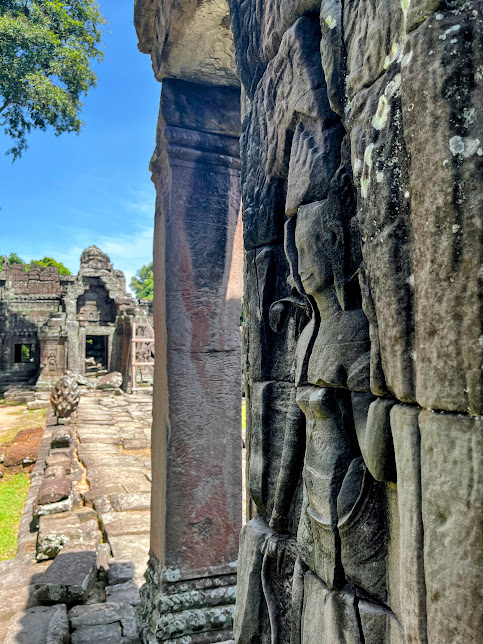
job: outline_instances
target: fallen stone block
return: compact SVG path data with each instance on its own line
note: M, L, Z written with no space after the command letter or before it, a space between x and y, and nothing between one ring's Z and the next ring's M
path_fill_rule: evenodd
M124 583L110 586L106 586L106 595L107 601L121 604L126 603L135 606L140 603L140 596L138 588L132 580Z
M67 455L63 453L61 454L50 454L46 459L46 464L47 468L59 465L64 467L68 475L71 471L71 459L70 455Z
M106 599L105 590L105 581L96 581L93 588L89 592L84 602L84 605L94 605L101 604L105 603ZM99 570L98 572L97 579L99 579Z
M108 572L110 567L111 559L111 551L110 547L108 543L102 543L98 546L97 553L97 561L98 575L100 580L107 582L108 576Z
M65 477L48 477L50 478L45 478L40 487L37 500L39 505L44 505L61 501L68 498L72 493L72 484L71 480Z
M118 372L113 372L105 375L97 379L96 386L97 389L117 389L121 387L123 380L122 374Z
M5 644L67 644L69 641L69 627L66 606L61 604L56 606L48 607L42 606L32 608L22 612L17 613L10 621L7 632Z
M118 644L121 642L122 634L121 625L118 623L112 624L82 627L76 630L72 633L71 642L73 644L93 644L94 642L97 644Z
M73 448L72 444L68 447L56 447L52 447L50 450L49 456L63 455L67 456L70 460L72 460Z
M44 472L44 477L45 479L53 477L59 478L63 478L66 477L66 470L64 466L60 465L52 465L54 466L47 467L45 471Z
M82 532L79 519L71 512L66 512L60 515L44 516L40 517L39 524L39 530L37 542L37 560L41 561L55 558L66 543L73 539L81 540L82 536Z
M39 525L39 531L37 541L37 560L42 561L56 557L63 548L68 544L77 544L85 546L86 544L96 550L101 541L101 534L98 528L97 520L89 519L82 522L76 512L66 512L59 515L44 516L40 518Z
M35 395L36 400L50 402L50 391L37 391Z
M61 501L53 503L41 505L36 502L33 508L33 516L34 520L38 520L40 517L66 513L72 510L73 504L73 496L72 493L69 497Z
M50 408L50 402L45 400L34 400L27 403L27 409L32 410L46 409Z
M51 446L53 448L69 448L71 443L72 437L71 430L66 426L59 426L54 428L52 435Z
M55 603L63 603L70 605L83 602L95 584L97 567L97 555L95 551L86 550L79 552L66 552L58 555L47 570L35 584L35 596L38 602L46 604ZM90 642L96 642L101 641L94 639Z
M106 603L87 606L78 605L73 607L69 612L69 618L70 624L73 629L77 629L85 627L120 623L122 626L123 635L127 636L124 626L124 623L132 636L137 636L136 629L132 634L132 620L135 619L135 609L129 604L122 604L111 602Z
M135 566L133 562L129 561L116 561L115 559L111 559L107 570L108 585L115 585L125 583L133 580L135 576Z

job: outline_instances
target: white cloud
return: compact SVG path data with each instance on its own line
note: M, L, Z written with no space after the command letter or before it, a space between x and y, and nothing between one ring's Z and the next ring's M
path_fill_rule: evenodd
M75 274L79 269L81 252L89 246L95 245L108 254L115 269L125 272L127 286L138 269L152 260L155 200L154 186L152 190L141 190L120 198L118 203L111 206L111 213L95 213L100 220L99 226L87 225L81 216L70 214L69 218L56 226L56 234L41 242L33 237L24 237L21 244L16 246L16 252L27 261L47 256L52 257L65 265Z

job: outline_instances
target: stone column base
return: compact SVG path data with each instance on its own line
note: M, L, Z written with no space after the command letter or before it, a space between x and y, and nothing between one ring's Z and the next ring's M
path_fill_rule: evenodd
M141 589L141 602L138 608L138 620L141 630L141 637L144 644L156 644L163 642L174 644L190 644L227 643L232 642L232 629L235 609L236 591L236 564L193 571L188 574L183 574L178 570L163 567L151 552L148 568L145 574L146 583Z

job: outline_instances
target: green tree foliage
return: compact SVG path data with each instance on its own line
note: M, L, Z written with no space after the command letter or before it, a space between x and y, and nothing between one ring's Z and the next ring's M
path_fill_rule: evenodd
M137 271L136 276L131 279L130 286L135 293L138 299L153 299L154 284L153 277L153 261L147 265L145 265Z
M16 253L12 252L8 256L7 258L10 265L15 264L25 264L24 260L19 257Z
M0 0L0 125L13 141L13 145L6 153L12 155L15 161L27 147L27 135L33 129L46 130L50 125L57 136L65 132L80 132L82 123L79 117L82 106L81 97L96 84L96 76L90 67L91 61L100 61L103 56L101 49L101 25L105 23L96 0Z
M30 262L30 268L35 266L43 268L48 267L56 267L60 275L71 275L70 270L61 263L53 259L54 258L45 257L39 260L34 260Z

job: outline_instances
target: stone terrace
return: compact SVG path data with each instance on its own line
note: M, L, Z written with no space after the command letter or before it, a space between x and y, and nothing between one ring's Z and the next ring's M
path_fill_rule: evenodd
M77 414L77 423L71 426L70 446L59 447L59 429L51 412L49 416L36 467L33 472L30 492L22 522L16 559L0 563L0 644L33 644L67 642L70 636L72 643L125 644L138 642L134 611L148 558L150 511L150 438L152 397L142 394L117 396L112 393L89 392L83 395ZM57 486L73 488L71 494L59 502L39 506L41 495ZM38 528L32 518L40 513Z

